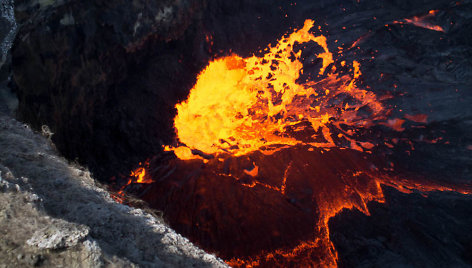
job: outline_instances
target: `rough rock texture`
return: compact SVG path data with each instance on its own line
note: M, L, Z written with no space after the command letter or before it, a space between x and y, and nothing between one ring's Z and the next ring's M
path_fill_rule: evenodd
M0 112L11 113L16 109L18 102L16 98L13 98L14 93L6 86L11 72L11 58L10 49L16 33L16 23L14 16L13 0L5 0L0 3L0 101L4 102L7 105L0 105Z
M13 0L5 0L0 3L0 80L4 80L10 68L11 58L9 52L11 46L16 32L16 23L14 17Z
M30 239L26 241L28 245L37 247L41 249L57 249L66 248L77 245L80 241L84 239L89 233L89 227L82 225L76 225L63 221L53 221L51 226L47 226L41 229L36 231Z
M81 167L69 165L66 160L58 156L47 138L32 132L29 127L1 113L0 115L0 267L104 267L225 267L223 262L199 249L165 225L160 219L141 209L131 208L115 202L105 190L97 186L87 170Z
M64 238L72 238L69 233L64 230L60 229L65 224L72 228L77 228L79 225L52 218L43 211L41 199L28 188L24 178L15 178L9 170L0 164L1 175L0 184L0 226L1 230L0 249L0 267L31 267L35 266L52 267L80 267L98 267L103 266L104 262L103 254L96 241L89 237L87 238L83 237L74 244L70 244L66 247L59 250L45 250L34 245L28 245L27 241L33 239L36 234L38 228L47 229L55 229ZM126 266L129 262L116 258L109 261L119 266ZM48 239L35 240L40 244L44 244Z

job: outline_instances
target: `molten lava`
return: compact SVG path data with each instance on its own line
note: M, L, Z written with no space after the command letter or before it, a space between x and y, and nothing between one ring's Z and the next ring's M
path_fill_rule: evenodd
M402 20L398 21L394 21L395 24L410 24L419 27L435 31L444 32L446 31L441 27L442 26L431 24L431 23L427 21L429 19L437 14L438 10L430 10L427 15L419 16L415 16L411 18L406 18Z
M131 172L129 176L127 176L128 178L126 183L120 187L120 190L116 191L112 196L113 199L118 202L123 203L125 199L125 194L124 189L128 186L132 184L149 184L154 182L154 181L146 172L146 168L149 168L149 161L145 161L144 165L141 163L139 163L139 167L132 171Z
M406 120L421 124L427 122L427 115L405 115L405 119L388 118L388 110L382 103L382 98L362 87L359 79L361 75L360 64L354 60L351 65L343 61L337 65L324 36L316 36L310 32L314 22L308 19L302 28L283 38L266 50L264 55L245 58L233 55L214 60L201 72L186 101L176 105L178 113L174 120L177 139L176 146L166 146L166 151L173 151L177 158L169 153L158 155L130 175L127 185L133 184L143 188L143 183L151 183L137 195L153 207L162 210L166 218L175 229L209 251L215 252L233 266L300 267L337 266L338 256L330 237L328 220L344 209L357 209L369 216L368 202L386 202L382 185L393 187L403 192L456 191L465 194L472 194L470 185L446 186L419 178L412 180L391 173L394 165L376 156L374 150L378 144L373 140L361 140L357 134L374 126L386 126L399 132L404 130ZM316 54L304 55L304 48L318 49ZM390 148L399 142L397 138L384 143ZM306 76L308 67L316 77Z
M175 148L167 147L167 150L173 150L180 159L193 159L201 156L192 154L192 150L202 152L207 155L229 154L235 156L240 156L258 150L270 153L285 147L300 144L307 144L317 147L336 147L330 128L336 128L338 137L343 137L350 142L344 146L362 150L362 145L351 138L354 133L343 130L348 126L359 128L367 128L376 120L383 119L385 110L376 95L369 91L356 87L356 81L361 76L360 65L357 61L352 62L351 74L337 73L332 54L329 50L324 36L316 36L309 32L315 22L307 19L303 28L279 40L275 46L269 48L262 57L253 56L248 59L233 55L214 60L201 73L187 100L176 106L178 113L174 121L178 139L184 146ZM298 81L303 71L303 60L311 64L319 62L319 77L317 81ZM306 46L311 44L319 46L319 52L308 59L302 59L302 44ZM371 114L365 116L366 111Z

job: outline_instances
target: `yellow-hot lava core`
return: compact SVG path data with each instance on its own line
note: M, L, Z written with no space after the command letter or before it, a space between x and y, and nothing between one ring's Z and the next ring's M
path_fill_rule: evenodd
M354 133L343 133L340 124L362 127L366 127L383 112L384 108L373 93L356 87L356 82L360 75L360 64L354 61L348 74L336 73L332 52L328 51L327 40L323 35L316 36L309 32L315 23L311 20L306 20L302 29L296 30L291 34L280 39L275 46L270 46L262 57L255 56L244 58L233 54L213 61L199 74L197 82L191 90L187 100L176 105L178 113L174 121L177 136L179 141L184 145L176 148L166 147L166 150L172 150L181 159L186 160L200 157L193 154L192 149L210 155L227 154L238 156L257 150L270 153L278 149L302 143L320 147L335 147L328 125L339 128L338 136L348 140L351 148L362 150L361 144L349 137ZM303 71L303 61L313 64L319 63L319 81L298 81ZM302 59L302 46L318 46L320 52ZM358 110L366 105L372 114L367 118L359 115ZM295 133L311 130L308 139L300 139Z

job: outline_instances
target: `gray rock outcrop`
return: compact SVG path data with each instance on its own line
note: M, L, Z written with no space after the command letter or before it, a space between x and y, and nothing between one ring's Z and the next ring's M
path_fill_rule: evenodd
M35 133L28 126L0 113L0 267L168 267L225 267L224 262L198 248L164 224L162 220L148 211L129 207L115 202L107 191L99 187L86 169L76 165L71 165L63 158L57 155L47 138Z

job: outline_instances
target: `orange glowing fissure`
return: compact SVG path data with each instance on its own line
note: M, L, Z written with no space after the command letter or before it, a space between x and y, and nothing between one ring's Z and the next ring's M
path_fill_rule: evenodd
M284 148L301 145L310 147L309 152L315 147L327 149L340 146L333 139L333 134L348 141L343 147L366 152L376 146L372 143L357 141L354 137L357 130L381 124L402 132L402 124L405 120L398 119L388 121L386 115L388 111L373 92L358 87L358 80L361 75L360 64L355 60L349 65L343 61L342 65L345 72L337 72L332 54L329 50L324 36L316 36L310 32L314 24L313 20L306 20L303 27L280 39L274 46L270 46L263 56L243 58L234 54L213 60L200 74L186 101L176 105L177 113L174 124L178 141L177 146L165 146L165 151L173 151L180 160L202 159L202 155L212 156L216 162L221 158L246 155L255 151L268 155ZM432 183L416 183L385 176L373 172L359 171L350 175L351 180L346 180L345 191L326 191L315 197L319 208L319 219L316 228L318 236L311 241L305 241L293 248L260 253L248 258L227 260L228 265L251 267L279 259L297 259L297 264L308 267L315 266L337 267L337 253L330 239L328 221L342 210L355 208L368 215L367 203L371 201L386 202L380 185L388 185L406 193L416 190L424 192L437 191L457 191L464 194L472 194L471 188L447 187ZM317 81L298 81L303 72L302 51L296 51L296 47L310 44L318 44L321 52L311 58L313 62L320 61ZM285 196L287 179L292 171L292 163L288 163L280 187L257 181L259 167L254 162L254 168L242 172L247 176L254 177L252 183L240 183L244 187L264 187ZM131 173L128 185L132 183L149 183L153 180L146 173L149 162ZM300 256L308 256L314 249L324 252L322 261L315 263L306 258L300 261ZM426 122L426 116L418 115L405 118L415 122ZM354 185L357 177L369 179L362 185ZM300 138L297 132L309 133L309 138ZM349 102L335 101L347 98ZM235 175L225 175L239 180ZM366 107L369 113L365 116Z

